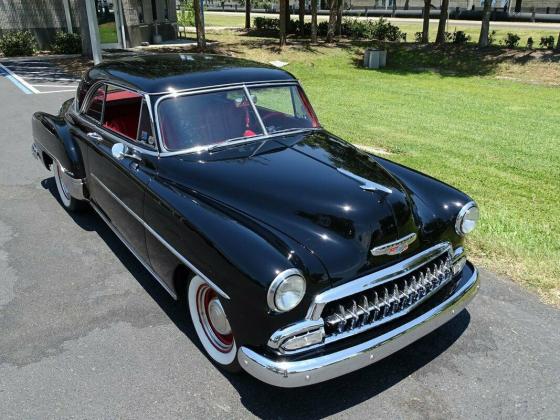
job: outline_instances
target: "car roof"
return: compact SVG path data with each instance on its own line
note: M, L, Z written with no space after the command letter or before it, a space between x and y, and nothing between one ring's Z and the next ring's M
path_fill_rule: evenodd
M222 85L276 81L296 81L290 73L267 64L221 55L183 53L185 54L156 54L131 56L104 62L93 67L87 72L86 77L91 82L103 80L116 82L149 94L167 93L174 90L176 91Z

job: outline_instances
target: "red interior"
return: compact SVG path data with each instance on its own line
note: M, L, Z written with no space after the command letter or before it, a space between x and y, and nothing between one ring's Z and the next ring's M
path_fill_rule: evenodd
M104 120L104 127L132 139L136 139L141 105L142 97L136 93L125 91L109 92L106 97Z

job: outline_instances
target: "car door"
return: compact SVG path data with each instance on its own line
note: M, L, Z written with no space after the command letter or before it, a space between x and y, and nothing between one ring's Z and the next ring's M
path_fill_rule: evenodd
M147 105L144 97L138 93L110 84L105 84L95 88L95 92L91 97L91 102L85 110L85 118L90 120L91 124L87 124L85 136L89 145L87 170L88 186L92 203L99 208L132 250L144 262L148 261L143 220L143 212L145 189L154 175L154 160L157 156ZM114 156L112 149L117 144L123 144L125 151L119 157ZM100 117L93 108L99 110L99 101L102 101ZM92 119L89 115L97 115L97 123Z

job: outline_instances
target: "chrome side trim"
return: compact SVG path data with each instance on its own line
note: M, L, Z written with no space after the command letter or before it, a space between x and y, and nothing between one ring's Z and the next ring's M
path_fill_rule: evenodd
M174 248L139 216L132 210L121 200L97 177L93 174L89 175L119 204L133 217L140 223L142 224L147 231L159 241L174 255L184 264L207 282L212 289L221 296L227 299L231 298L204 274Z
M344 175L358 181L363 184L359 186L366 191L374 191L378 190L389 194L393 193L391 189L385 186L367 179L359 176L351 172L341 168L337 168L338 171Z
M85 187L85 183L83 179L79 178L75 178L69 175L65 169L61 165L60 167L62 170L61 177L62 181L68 192L72 197L78 200L87 200L84 193Z
M378 246L372 248L370 252L374 256L378 256L387 254L392 255L400 254L401 253L408 249L408 245L409 245L415 241L417 236L415 232L405 236L395 241ZM389 250L396 245L403 245L398 251L394 253L390 253Z
M464 285L445 301L431 310L407 323L380 336L351 347L330 354L297 361L291 361L283 359L275 360L262 355L246 347L240 347L238 354L238 360L241 366L250 374L259 380L274 386L290 388L310 385L328 380L362 368L378 361L390 355L414 342L433 331L459 314L475 296L479 288L479 281L477 269L473 267L473 274Z
M375 286L403 276L446 252L451 252L451 244L448 242L443 242L419 253L403 261L381 270L328 290L316 296L309 310L306 318L316 320L320 317L323 309L326 303L351 295L362 292Z
M108 226L127 248L138 260L144 267L160 284L175 300L177 300L177 296L175 292L171 290L167 284L157 275L149 265L142 257L138 255L134 249L128 242L121 234L118 230L112 223L103 213L96 204L92 202L92 207L100 217Z

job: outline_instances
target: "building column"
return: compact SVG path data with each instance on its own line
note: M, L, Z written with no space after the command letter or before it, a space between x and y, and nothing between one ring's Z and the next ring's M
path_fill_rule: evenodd
M87 13L88 25L92 50L94 64L98 64L102 61L102 57L100 43L100 39L98 23L94 0L85 0Z

